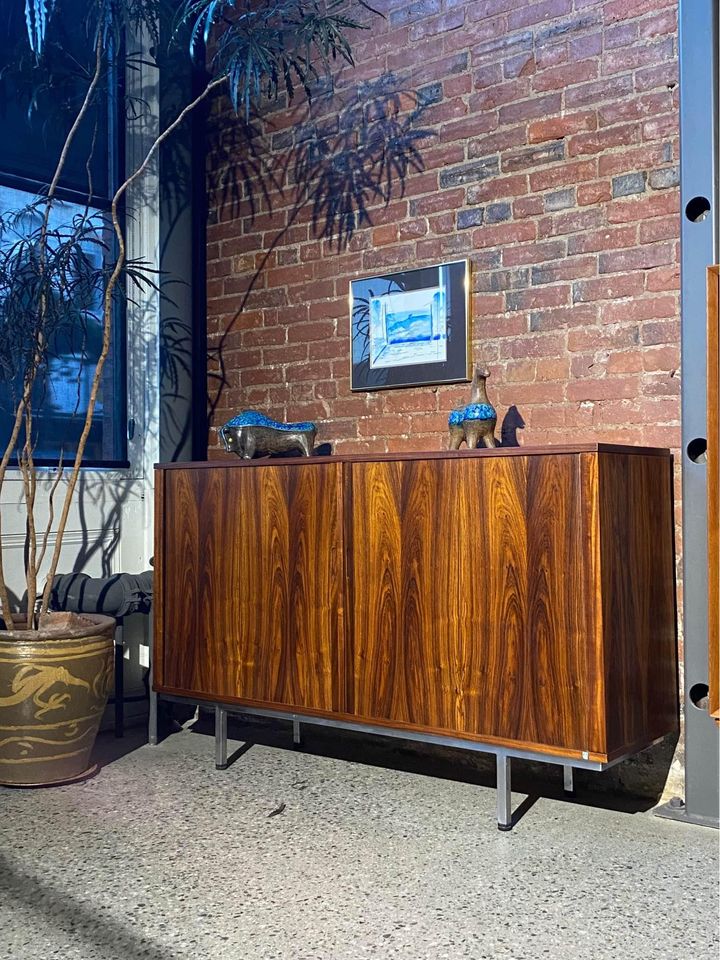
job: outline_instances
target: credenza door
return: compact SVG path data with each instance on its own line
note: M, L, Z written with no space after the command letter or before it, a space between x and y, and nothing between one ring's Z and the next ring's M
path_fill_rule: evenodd
M165 523L161 530L163 636L171 639L162 645L161 684L167 690L186 691L220 700L224 698L329 711L342 710L344 630L342 620L343 561L340 506L342 465L303 462L297 464L217 467L165 471L162 475Z
M582 504L580 461L575 455L519 456L372 462L350 464L352 496L349 543L350 549L353 682L349 697L357 717L521 743L603 753L601 661L595 637L593 585L586 560L590 504Z

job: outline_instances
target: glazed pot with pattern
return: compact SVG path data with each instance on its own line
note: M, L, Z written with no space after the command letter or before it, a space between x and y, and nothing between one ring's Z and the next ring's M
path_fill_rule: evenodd
M24 625L24 618L16 617L12 631L0 631L0 784L19 787L46 786L80 779L92 772L90 757L113 681L115 621L110 617L94 614L49 613L37 631L30 631Z

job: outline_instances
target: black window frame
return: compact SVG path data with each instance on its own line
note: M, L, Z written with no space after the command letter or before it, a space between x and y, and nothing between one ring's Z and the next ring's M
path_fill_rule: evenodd
M83 457L81 469L109 470L118 469L128 470L131 466L128 448L128 376L127 315L125 298L118 298L114 306L112 341L111 348L114 366L113 387L115 410L112 420L113 438L113 450L122 456L111 458ZM120 109L125 97L125 78L115 65L111 70L115 75L112 84L114 95L109 94L108 113L108 196L94 195L88 198L88 194L60 185L56 187L55 195L58 200L83 205L87 204L103 213L110 214L112 197L124 178L126 156L124 110ZM0 186L26 192L29 198L41 194L47 187L50 177L46 182L4 171L0 155ZM34 457L34 466L44 468L58 468L60 457ZM71 451L65 451L63 465L66 469L75 458L66 456ZM121 204L118 212L122 225L125 218L125 205ZM109 257L114 257L117 252L115 235ZM8 464L8 469L20 469L14 458ZM77 416L84 417L84 410L80 409ZM124 61L121 55L117 60L120 64Z

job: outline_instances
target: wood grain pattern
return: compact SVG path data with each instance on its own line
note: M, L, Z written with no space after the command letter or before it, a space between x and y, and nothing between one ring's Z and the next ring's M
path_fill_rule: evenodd
M354 677L353 702L356 715L369 719L394 719L438 730L451 730L581 750L598 749L588 738L588 708L596 701L587 668L583 584L580 577L582 544L578 515L579 473L575 457L509 458L470 462L453 461L359 464L352 467L354 507L352 532Z
M363 454L347 454L312 457L313 464L325 464L422 460L446 460L449 456L459 459L477 459L537 456L552 456L568 454L597 453L620 453L631 456L636 455L668 457L668 449L647 447L629 447L624 445L601 443L596 442L564 445L504 447L491 448L463 449L456 451L445 451L441 450ZM297 458L261 458L250 460L239 459L235 456L226 455L221 459L211 461L156 463L156 468L166 471L199 469L203 470L222 469L253 469L273 468L283 465L297 465Z
M221 702L247 704L534 750L557 756L603 760L640 748L677 727L671 457L612 450L473 457L449 452L432 456L262 461L255 464L158 469L158 528L156 562L160 590L155 622L161 661L154 686L161 691Z
M154 685L162 686L164 682L163 667L163 647L165 635L164 620L165 599L164 582L164 576L162 562L165 555L163 533L164 529L165 507L164 495L165 483L165 473L155 469L154 478L154 556L153 560L155 567L153 578L153 602L152 607L153 631L151 651L152 661L152 673Z
M708 314L707 387L707 485L708 507L708 627L709 713L720 721L720 314L719 305L720 267L710 267L707 274Z
M340 521L337 508L340 466L313 465L307 469L281 467L259 471L179 471L166 474L167 522L164 539L166 576L172 578L172 603L166 603L164 631L172 640L172 650L164 661L164 685L210 694L330 710L342 709L338 680L338 659L342 646L339 588L342 579Z
M677 668L671 460L615 455L600 456L598 476L602 615L607 751L611 755L643 740L649 742L679 728Z

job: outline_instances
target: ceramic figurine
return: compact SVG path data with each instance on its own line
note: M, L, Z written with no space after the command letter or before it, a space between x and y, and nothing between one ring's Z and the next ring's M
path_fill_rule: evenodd
M306 456L312 456L317 427L312 422L280 423L259 412L247 410L241 412L223 425L218 431L226 451L235 453L245 459L250 459L256 454L266 454L284 452L291 450L299 450Z
M457 450L464 439L468 448L477 448L481 443L487 447L496 447L494 432L497 420L496 411L489 401L486 390L486 381L489 375L487 371L481 372L481 367L475 366L471 392L471 402L466 406L452 411L449 418L450 449Z

